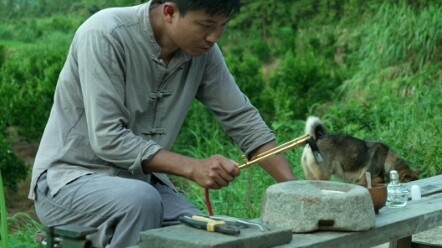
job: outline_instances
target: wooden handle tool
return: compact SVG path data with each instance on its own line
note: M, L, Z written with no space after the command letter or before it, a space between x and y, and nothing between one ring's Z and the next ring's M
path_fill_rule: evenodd
M243 164L238 167L241 169L247 168L254 164L271 156L273 156L294 148L298 146L303 145L307 143L311 137L309 134L308 134L301 136L283 144L269 150L259 154L251 160L247 160L245 156L242 157L247 161Z

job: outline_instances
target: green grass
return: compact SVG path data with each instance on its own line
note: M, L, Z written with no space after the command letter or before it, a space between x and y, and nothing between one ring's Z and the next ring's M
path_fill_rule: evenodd
M9 48L9 49L14 48L20 48L27 45L27 43L22 42L14 40L0 40L0 46L3 46Z
M25 213L16 213L8 219L8 221L10 228L10 238L9 247L18 248L42 248L42 245L36 242L35 239L37 232L42 230L42 225L37 221L27 214Z
M6 210L6 205L4 195L4 191L1 173L0 174L0 222L0 248L7 248L9 247L14 248L42 248L42 246L35 242L34 238L37 232L41 230L42 226L39 222L34 219L29 215L25 213L19 212L9 217Z

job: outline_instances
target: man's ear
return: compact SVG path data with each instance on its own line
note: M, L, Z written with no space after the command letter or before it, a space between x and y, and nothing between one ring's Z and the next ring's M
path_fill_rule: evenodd
M163 9L163 13L162 13L166 21L166 22L170 22L175 15L176 15L178 11L176 5L173 3L171 3L167 2L166 4L165 2Z

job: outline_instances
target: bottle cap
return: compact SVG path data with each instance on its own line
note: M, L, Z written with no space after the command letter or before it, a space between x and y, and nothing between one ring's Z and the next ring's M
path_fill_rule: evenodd
M390 173L390 180L397 179L399 178L398 174L396 170L391 170Z

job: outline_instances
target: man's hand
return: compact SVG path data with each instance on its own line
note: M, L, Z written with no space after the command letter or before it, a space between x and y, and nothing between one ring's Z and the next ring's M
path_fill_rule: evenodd
M195 182L204 188L215 189L219 189L226 186L240 174L240 170L236 162L220 155L215 155L209 158L203 160L192 158L168 151L164 150L160 150L150 161L144 161L142 165L144 173L157 172L165 173L184 177Z
M200 160L200 164L196 166L193 166L193 169L190 175L190 179L205 188L214 189L219 189L228 186L230 182L234 180L240 173L238 165L235 161L226 158L220 155L215 155L207 159Z

